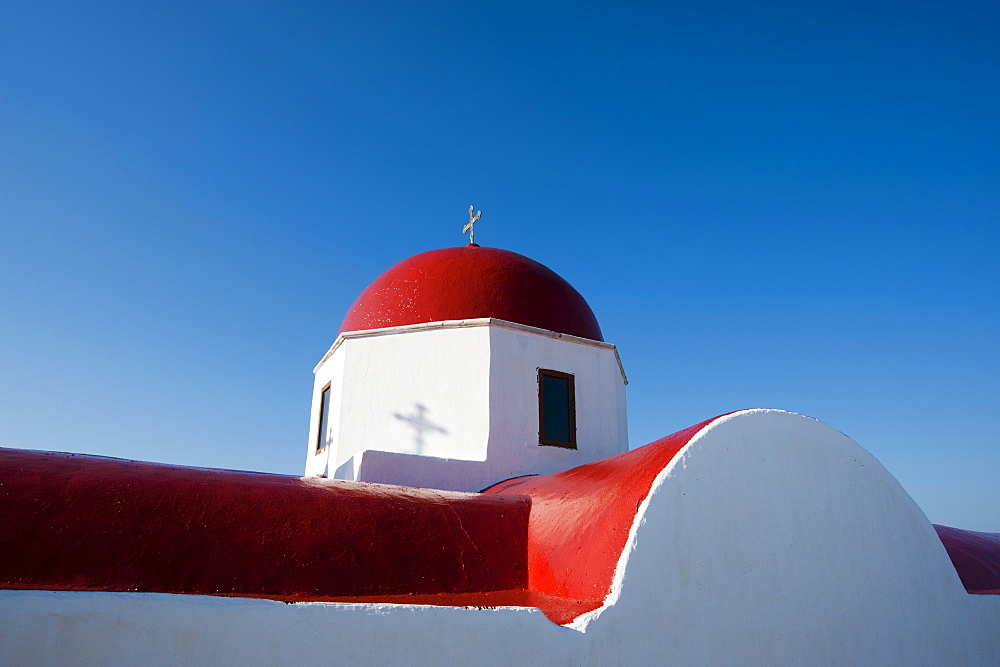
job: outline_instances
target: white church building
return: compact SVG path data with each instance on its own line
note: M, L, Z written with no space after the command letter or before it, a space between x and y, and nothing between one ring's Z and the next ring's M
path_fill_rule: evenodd
M551 270L517 253L473 245L427 252L408 259L381 275L355 300L334 343L316 368L306 475L476 492L496 482L521 475L554 472L628 451L625 399L626 377L614 345L604 342L597 321L583 297Z
M356 300L315 370L303 477L183 467L59 453L0 449L0 664L286 664L310 661L378 665L641 664L1000 664L1000 536L933 525L887 470L857 443L815 419L776 410L746 410L719 416L631 450L627 435L625 369L583 296L547 267L516 253L472 244L416 254L385 271Z

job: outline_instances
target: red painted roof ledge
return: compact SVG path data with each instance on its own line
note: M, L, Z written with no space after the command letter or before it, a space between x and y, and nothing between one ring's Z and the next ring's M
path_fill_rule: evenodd
M58 590L136 591L256 597L290 601L387 602L416 604L537 607L561 625L603 605L638 508L657 475L689 440L712 419L635 450L559 473L510 479L479 494L154 464L80 455L0 449L0 588ZM1000 592L1000 536L936 527L968 591L981 593Z

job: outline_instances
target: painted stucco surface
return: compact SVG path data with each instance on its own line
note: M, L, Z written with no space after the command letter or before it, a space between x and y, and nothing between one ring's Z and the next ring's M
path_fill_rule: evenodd
M437 323L428 327L344 336L318 366L315 375L306 475L324 475L337 478L474 492L512 476L561 470L623 452L628 448L624 375L614 346L488 320ZM538 378L539 367L575 375L577 449L539 445ZM327 384L331 387L330 447L316 451L319 397Z
M1000 594L1000 534L964 530L935 524L935 529L946 548L953 563L967 591L982 594Z
M339 354L325 359L314 374L314 388L311 401L305 476L334 477L326 473L335 461L337 446L341 425L341 415L343 410L344 388L343 382L345 354ZM329 386L329 398L326 430L324 434L319 433L320 404L323 388Z
M585 664L584 646L574 632L551 624L540 612L524 609L473 609L395 605L347 605L328 603L287 604L271 601L153 594L17 591L0 591L0 663L7 665L176 665L259 665L325 663L368 665L443 665Z
M486 494L526 496L532 502L528 530L528 580L530 589L560 600L561 604L546 605L543 609L552 620L561 624L573 623L582 615L603 608L613 587L616 570L624 570L623 554L627 555L629 541L634 542L633 528L642 520L639 511L662 472L693 438L715 420L709 420L632 451L553 474L518 477L498 484L486 490Z
M720 417L697 429L653 476L638 503L612 486L570 510L549 499L552 520L560 513L603 513L609 522L628 529L613 567L599 567L610 589L600 606L560 627L532 608L481 609L377 604L283 604L278 602L148 594L0 591L0 659L13 664L58 664L70 656L97 663L238 662L256 664L337 658L348 664L733 664L996 664L1000 659L1000 596L967 594L932 525L890 474L870 455L844 435L815 420L783 412L753 410ZM627 466L590 472L579 480L581 487L596 475L629 477ZM578 562L554 559L557 569L576 568ZM586 498L584 489L563 489ZM529 587L538 574L529 570Z
M547 267L522 255L506 250L471 245L433 250L410 257L385 271L362 292L348 311L341 325L340 332L354 331L449 320L495 318L599 341L603 340L598 321L584 298L567 282Z
M498 479L526 473L549 473L628 451L625 379L613 348L592 346L507 328L495 326L490 328L491 362L489 383L491 398L491 460L495 448L498 461L508 473ZM556 447L539 447L538 400L537 372L540 367L572 374L575 380L577 451Z
M878 461L846 436L813 419L778 411L744 411L715 420L688 444L660 474L633 527L634 543L623 553L607 608L575 622L578 627L608 632L626 644L646 647L632 658L647 662L669 655L678 664L995 664L1000 657L1000 597L968 595L934 530L919 508ZM653 644L643 638L653 633L659 635Z
M255 596L290 600L425 594L462 594L525 588L526 582L525 550L529 504L526 498L491 498L483 495L154 464L78 455L0 449L0 588L129 591Z
M318 370L316 376L316 394L328 382L344 388L335 432L331 433L330 477L356 454L368 449L442 458L481 460L486 458L489 417L489 394L483 389L488 386L489 360L488 330L484 327L447 328L346 339ZM338 477L357 479L356 471ZM327 368L341 359L339 366Z

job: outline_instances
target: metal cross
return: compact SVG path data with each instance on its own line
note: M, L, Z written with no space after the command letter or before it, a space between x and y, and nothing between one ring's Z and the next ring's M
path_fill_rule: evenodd
M467 232L469 232L470 239L470 243L474 243L474 224L482 217L482 211L477 211L473 216L474 206L470 204L469 211L469 223L463 227L462 231L463 235Z

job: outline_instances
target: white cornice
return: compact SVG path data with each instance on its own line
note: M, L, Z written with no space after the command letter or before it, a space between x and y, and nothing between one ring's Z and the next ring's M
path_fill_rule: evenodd
M314 374L346 339L363 338L436 329L448 329L490 326L512 329L546 337L563 339L568 342L613 350L624 382L627 386L628 382L620 357L614 344L571 335L494 318L478 318L463 320L451 320L346 332L340 334L313 370Z

